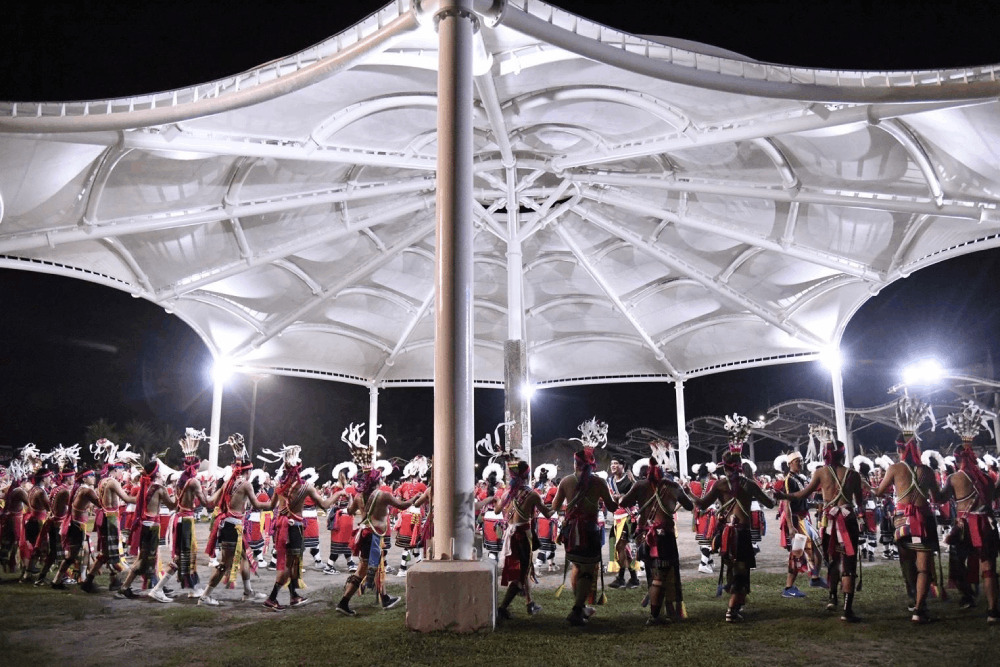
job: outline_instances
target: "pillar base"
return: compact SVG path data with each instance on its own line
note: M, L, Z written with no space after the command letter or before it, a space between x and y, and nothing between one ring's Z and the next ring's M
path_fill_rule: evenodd
M424 632L445 630L460 633L468 633L484 629L491 630L495 629L496 589L496 567L492 561L458 561L437 560L420 562L408 569L406 580L406 624L409 629Z

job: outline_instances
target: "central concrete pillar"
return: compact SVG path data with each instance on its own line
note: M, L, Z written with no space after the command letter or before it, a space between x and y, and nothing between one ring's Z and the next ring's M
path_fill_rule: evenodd
M437 141L435 292L435 319L433 529L432 558L409 569L406 584L407 606L406 623L409 628L421 631L445 630L466 632L495 627L495 568L491 561L473 560L474 517L473 326L473 77L473 41L479 22L473 11L473 0L440 0L432 11L439 42Z

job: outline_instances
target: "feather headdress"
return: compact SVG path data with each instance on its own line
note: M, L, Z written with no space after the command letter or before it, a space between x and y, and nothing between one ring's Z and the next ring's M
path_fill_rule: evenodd
M490 463L494 463L501 458L510 454L509 447L505 446L506 438L501 438L500 432L501 428L505 429L514 424L516 422L510 421L499 423L496 427L492 436L488 433L476 443L476 451L477 455L488 458Z
M605 447L607 443L608 424L602 421L598 421L596 417L592 418L580 424L577 429L581 432L581 437L577 438L570 438L570 440L578 441L586 448L593 449L597 447Z
M926 402L907 396L902 396L897 403L895 419L903 434L907 436L917 434L919 428L926 419L930 419L933 431L936 424L930 404Z
M342 442L348 445L352 458L355 463L362 471L372 469L374 450L363 440L367 432L363 430L366 424L363 422L356 425L352 422L343 431L341 437ZM376 443L380 437L384 443L385 439L381 434L376 434ZM376 432L380 425L375 426Z
M210 440L203 429L199 430L189 427L185 431L185 437L179 440L179 444L185 458L196 458L198 455L198 449L201 442Z
M761 420L753 421L744 416L734 413L731 415L726 415L725 418L724 428L727 432L731 450L741 451L743 445L749 436L752 429L765 426L767 423Z
M825 424L809 424L809 442L805 457L806 462L812 462L820 460L821 456L821 452L825 447L826 443L834 441L833 429L829 426Z
M964 403L964 407L962 411L950 414L946 418L946 428L950 429L960 436L964 442L970 442L979 432L985 428L983 423L986 416L985 411L977 406L971 400Z

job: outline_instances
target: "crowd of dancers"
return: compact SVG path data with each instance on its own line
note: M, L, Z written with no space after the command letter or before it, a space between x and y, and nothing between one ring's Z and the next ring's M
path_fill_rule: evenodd
M505 594L496 614L509 619L513 602L523 595L528 616L542 611L531 592L541 572L562 572L561 594L569 577L574 603L567 622L586 626L604 597L604 574L613 575L610 588L640 588L645 578L648 624L662 624L686 618L678 545L677 509L689 509L700 554L698 572L718 575L718 593L728 592L725 621L740 622L770 510L776 509L780 544L789 552L783 598L806 597L797 585L799 575L828 593L827 607L847 622L857 622L853 598L861 588L862 562L898 558L914 623L928 622L927 597L957 588L961 607L975 607L981 586L986 598L988 623L997 623L996 459L978 456L972 443L983 429L983 412L970 403L947 422L963 441L950 457L920 450L916 434L929 413L926 404L904 397L898 407L898 458L857 456L847 465L845 448L825 425L813 425L806 454L794 450L777 458L772 475L760 474L741 449L755 423L737 415L726 418L730 444L720 463L695 464L690 478L680 477L669 442L651 442L651 456L631 463L612 456L607 471L598 471L596 451L607 444L607 424L593 419L582 424L573 472L560 478L553 463L530 468L497 437L481 440L476 448L491 459L475 489L476 522L486 557L496 560ZM45 454L28 444L0 475L0 564L24 583L97 593L96 577L107 570L110 591L122 599L146 598L165 604L184 594L203 606L218 607L217 588L242 586L242 599L274 612L303 605L302 566L309 561L324 574L348 574L336 611L352 617L352 597L371 589L379 606L389 610L401 601L386 591L387 575L403 577L416 562L431 557L433 514L430 461L420 455L398 469L388 461L374 460L362 426L351 424L341 436L353 458L336 466L322 485L315 469L303 467L298 446L265 451L257 459L279 468L272 475L252 462L238 433L226 440L234 456L228 468L211 470L197 454L206 434L189 428L180 443L183 464L176 470L165 465L163 454L144 462L138 453L102 438L89 447L93 465L83 465L80 447L57 447ZM271 592L255 592L251 583L259 571L275 571ZM200 518L211 521L207 544L200 550L194 528ZM321 558L321 511L329 534L328 559ZM197 562L202 553L210 558L207 581L200 577ZM940 553L947 550L949 569L946 585ZM564 549L564 562L556 561L557 544ZM287 604L277 598L288 587ZM398 561L388 555L399 548Z

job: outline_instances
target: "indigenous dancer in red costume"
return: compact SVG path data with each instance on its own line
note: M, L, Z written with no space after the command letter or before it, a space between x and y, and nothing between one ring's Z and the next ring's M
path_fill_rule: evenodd
M279 479L275 494L280 503L275 515L273 535L277 554L277 572L275 583L269 596L263 604L266 609L279 612L285 608L276 600L279 592L287 582L289 590L289 606L294 607L306 604L309 600L298 594L298 587L301 581L302 559L305 546L303 513L307 499L326 510L333 502L332 498L324 499L310 482L300 475L301 463L299 458L300 446L285 446L280 452L284 458L283 473Z
M197 475L200 464L198 449L200 442L207 439L203 431L188 428L184 439L178 441L184 454L183 471L177 482L177 510L173 520L172 564L176 569L178 580L182 590L188 590L188 596L198 598L203 594L204 590L200 585L200 580L197 570L197 543L195 535L195 513L198 506L210 509L213 505L207 496Z
M51 490L50 498L51 512L43 525L35 545L34 557L42 564L34 585L39 586L45 585L47 576L57 558L61 561L63 552L61 532L62 526L69 514L70 492L77 460L79 459L79 445L66 449L60 445L50 453L50 459L54 461L56 469L55 478L55 485Z
M533 601L531 593L531 584L533 576L532 543L532 522L536 510L548 518L552 513L542 502L541 497L529 486L530 468L525 461L511 460L508 464L510 479L508 490L498 506L498 511L506 517L506 526L501 553L502 563L501 586L509 586L497 611L497 616L502 619L510 619L509 606L518 594L524 594L528 616L540 612L542 607Z
M876 493L879 497L894 489L896 500L894 520L895 532L894 536L907 589L914 591L914 606L911 620L915 623L925 623L929 621L926 605L927 597L934 576L933 558L939 547L936 523L929 502L939 495L933 471L921 462L920 450L915 435L917 428L929 412L929 406L904 396L897 407L897 420L904 429L896 442L900 461L890 466Z
M714 571L711 544L717 528L718 517L714 506L709 506L704 509L695 506L692 515L693 527L700 553L700 561L697 572L713 575ZM712 477L717 465L713 462L705 464L695 464L692 469L696 477L689 482L689 489L693 498L697 500L705 497L710 491L716 480Z
M357 573L348 577L343 596L336 606L337 612L350 616L357 614L348 606L352 597L366 588L374 589L382 609L390 609L399 602L399 598L385 593L385 557L383 549L383 538L388 532L388 514L390 508L405 509L413 505L413 499L405 501L395 498L391 492L380 489L381 469L372 465L373 450L363 442L363 423L356 426L352 423L344 431L341 438L350 448L352 456L360 471L355 479L358 493L352 500L347 510L348 515L361 514L361 521L352 541L353 554L362 557Z
M219 606L219 601L212 597L212 592L232 568L237 558L244 589L242 601L254 601L258 596L252 589L250 582L251 569L250 550L246 547L244 525L248 505L256 509L273 509L278 497L277 493L267 504L258 501L248 478L253 466L248 458L242 435L234 433L227 441L234 453L234 461L231 466L231 475L228 481L217 489L210 500L210 504L219 510L211 528L205 553L212 556L218 544L222 553L222 559L211 578L207 587L198 600L198 605Z
M973 438L981 430L984 413L970 401L962 412L948 416L947 425L962 437L963 445L954 455L959 469L948 477L943 490L944 498L955 498L957 513L954 526L946 538L949 547L949 578L962 594L960 606L970 609L975 603L975 592L972 585L978 585L981 575L988 607L987 623L1000 623L998 608L998 585L996 563L1000 541L992 508L992 500L996 494L996 486L991 477L980 469L973 447Z
M36 545L43 534L43 527L46 523L51 509L48 491L51 486L54 470L42 468L36 471L33 476L33 486L28 492L28 515L25 520L24 533L27 549L22 555L22 565L23 569L21 581L25 583L37 579L40 567L41 561L35 554Z
M552 505L552 511L560 511L565 501L565 520L561 540L566 550L567 560L573 565L572 586L574 594L574 605L567 619L574 626L586 625L589 617L585 610L586 601L595 587L597 570L601 563L601 534L597 519L600 501L611 511L618 509L618 503L613 499L605 482L598 476L594 474L595 460L592 447L585 447L574 454L575 473L562 478Z
M76 564L86 538L87 528L88 510L91 505L98 505L100 501L93 487L96 481L96 473L92 470L84 470L76 474L74 488L70 491L69 502L69 510L61 528L62 544L65 556L53 581L52 588L61 590L66 589L68 583L76 583L68 578L69 569Z
M626 507L639 506L638 536L640 543L640 551L645 557L649 581L649 597L650 615L646 625L659 625L685 616L681 586L679 556L676 538L675 512L678 504L691 511L695 506L679 485L668 477L670 462L667 447L654 441L651 445L654 453L648 465L646 479L635 481L628 493L621 498L621 505ZM666 618L660 615L665 603L667 611Z
M539 543L536 559L536 572L545 565L547 571L553 571L558 569L555 563L555 553L558 533L559 521L557 515L552 513L551 517L540 516L536 517L536 533L538 537ZM536 469L535 473L537 480L534 488L546 506L550 506L555 496L557 488L553 481L556 477L557 469L554 464L540 464Z
M422 509L411 506L408 510L401 512L397 515L397 526L395 538L395 544L403 550L400 557L399 576L405 576L408 567L420 561L420 536L422 524L423 513ZM422 456L417 456L404 467L404 480L397 489L395 495L402 500L414 500L427 490L427 485L421 480L428 470L428 464L426 458Z
M131 583L140 574L149 580L157 579L157 573L160 527L159 518L161 504L174 509L176 504L170 497L162 483L159 462L154 459L143 467L136 498L135 517L130 531L129 550L132 555L137 557L128 572L116 597L133 599L138 596L131 590ZM151 591L149 597L159 602L169 603L173 601L163 593L161 585Z
M824 554L829 565L828 579L831 584L827 609L835 612L838 606L836 581L840 577L844 596L844 610L840 620L854 622L860 620L854 613L853 609L859 550L859 518L855 509L863 503L861 478L858 472L844 466L846 453L844 444L839 441L827 441L824 450L824 466L817 469L808 485L803 489L793 494L777 493L779 499L805 499L818 489L822 491L823 501L822 538Z
M18 558L21 558L20 571L26 570L27 564L23 557L27 547L24 532L24 508L28 502L28 490L30 486L29 473L21 460L14 460L10 465L8 472L10 482L5 494L3 508L0 512L0 562L5 572L18 572Z
M718 500L721 504L719 516L724 525L716 534L717 549L721 556L723 572L720 572L719 596L724 588L730 593L725 620L730 623L744 620L742 610L750 590L750 570L756 567L756 560L750 533L750 503L755 499L768 508L774 508L774 502L754 481L743 476L742 447L752 427L760 425L738 415L731 417L727 415L725 427L729 432L730 448L723 457L724 476L716 483L705 497L694 502L702 510ZM721 587L722 575L728 570L726 585Z
M859 509L860 529L859 541L860 549L860 556L862 560L867 559L870 563L875 557L878 522L876 512L876 504L870 477L873 465L872 461L863 455L858 455L853 458L852 465L859 474L861 481L863 503Z
M80 587L84 592L96 593L94 580L101 567L106 564L111 572L109 590L117 591L120 586L119 576L122 571L119 517L123 503L134 503L136 499L125 493L121 486L121 481L125 475L123 459L117 457L122 453L115 444L103 438L97 442L92 450L96 456L103 454L107 456L106 472L97 487L98 507L94 525L97 536L97 547L98 555Z
M339 557L343 556L347 564L348 572L353 574L357 569L357 564L353 559L350 544L354 529L354 517L345 511L358 490L348 481L357 474L357 466L350 461L339 464L334 468L333 475L337 481L334 487L335 491L333 497L334 503L327 522L330 533L330 546L329 557L323 574L337 574L336 562Z

